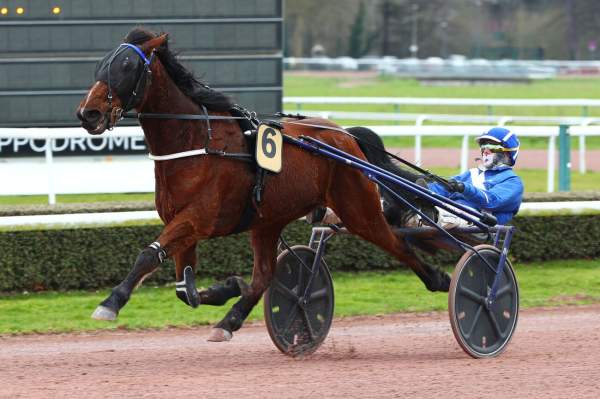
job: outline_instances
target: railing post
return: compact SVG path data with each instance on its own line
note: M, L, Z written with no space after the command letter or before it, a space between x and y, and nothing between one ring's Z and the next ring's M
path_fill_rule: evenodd
M560 125L559 136L559 191L570 191L571 184L570 167L571 169L570 150L570 142L569 125Z
M421 166L422 160L422 138L420 130L417 130L417 131L415 135L415 147L414 151L415 163L417 166ZM422 126L426 118L426 115L421 115L416 119L415 123L415 126Z
M53 165L53 142L54 140L50 138L46 138L45 158L46 162L47 178L48 202L51 206L56 204L56 196L54 184Z
M499 119L497 123L499 127L500 126L504 126L512 120L512 118L510 117L503 117Z
M582 175L586 173L586 144L585 135L582 131L582 133L579 137L579 171Z
M400 114L400 105L396 103L395 105L394 103L394 113L398 115ZM396 124L400 124L400 122L399 117L396 122Z
M579 171L582 175L586 173L586 161L585 156L586 138L584 134L579 135ZM589 114L589 106L583 106L582 111L582 117L588 118ZM589 125L589 120L587 120L581 125Z
M547 181L547 192L554 192L555 167L555 147L556 137L553 135L551 135L548 140L548 148Z
M469 135L465 134L463 137L461 149L461 158L460 169L460 173L464 173L468 168L468 163L469 141Z

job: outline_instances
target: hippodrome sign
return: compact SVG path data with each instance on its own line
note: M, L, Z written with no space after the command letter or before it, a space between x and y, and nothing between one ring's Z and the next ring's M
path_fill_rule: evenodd
M137 24L157 32L165 31L178 38L171 47L181 54L180 59L199 77L209 85L232 96L236 102L248 109L262 113L273 113L281 110L282 92L282 9L282 0L228 0L210 1L202 0L164 1L136 0L115 2L103 1L60 0L55 3L37 0L6 0L0 7L7 10L0 14L0 127L78 127L79 123L74 112L82 96L88 90L97 62ZM27 151L24 142L3 139L2 156L25 155ZM95 141L71 141L64 149L85 152L94 151ZM34 155L41 144L33 143L28 152Z
M117 154L138 154L146 153L147 149L143 137L126 137L110 136L97 138L89 137L57 138L52 141L52 149L55 155L81 155L85 154L90 155ZM17 156L33 156L44 153L48 144L45 139L13 138L4 138L0 137L0 157Z

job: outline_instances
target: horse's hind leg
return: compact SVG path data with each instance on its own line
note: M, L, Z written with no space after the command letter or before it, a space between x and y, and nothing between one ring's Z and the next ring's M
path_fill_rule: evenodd
M430 291L449 291L450 276L446 273L419 260L405 242L397 238L386 221L381 209L379 198L373 184L358 172L347 170L335 177L330 190L330 205L343 222L349 231L378 246L409 266L425 284Z
M213 285L207 289L199 291L196 288L195 280L196 258L196 243L187 249L173 256L176 266L176 294L179 299L186 304L194 308L200 305L211 305L220 306L226 303L230 298L240 296L241 290L246 285L240 277L233 276L226 279L224 283L218 283Z
M241 290L241 298L233 306L224 318L216 325L208 339L210 341L225 341L231 339L233 332L241 328L242 324L261 297L271 282L275 271L277 252L277 242L283 227L271 227L267 229L252 230L252 244L254 252L254 262L252 278L250 285Z
M175 262L176 272L176 296L183 302L191 307L196 308L200 303L199 297L195 282L196 256L196 242L193 245L177 254L173 256Z

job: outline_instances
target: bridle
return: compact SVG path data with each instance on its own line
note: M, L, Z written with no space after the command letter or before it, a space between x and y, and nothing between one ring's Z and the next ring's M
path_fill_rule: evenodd
M114 52L108 61L107 72L107 84L108 88L107 95L107 99L109 106L109 124L108 129L112 130L118 120L122 119L122 114L139 105L143 99L144 94L144 90L151 80L151 73L150 66L154 56L154 49L148 58L143 51L136 45L129 43L122 43ZM112 102L113 97L111 85L111 66L117 55L128 48L133 49L143 62L143 67L138 76L134 87L125 106L121 108L114 108Z

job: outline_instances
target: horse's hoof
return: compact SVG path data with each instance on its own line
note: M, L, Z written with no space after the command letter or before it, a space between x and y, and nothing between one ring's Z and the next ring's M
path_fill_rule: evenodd
M116 320L117 317L117 313L110 309L106 307L102 306L98 306L93 313L91 317L96 320L112 321Z
M232 339L232 333L224 329L220 328L213 328L211 333L208 338L207 341L212 342L224 342L228 341Z

